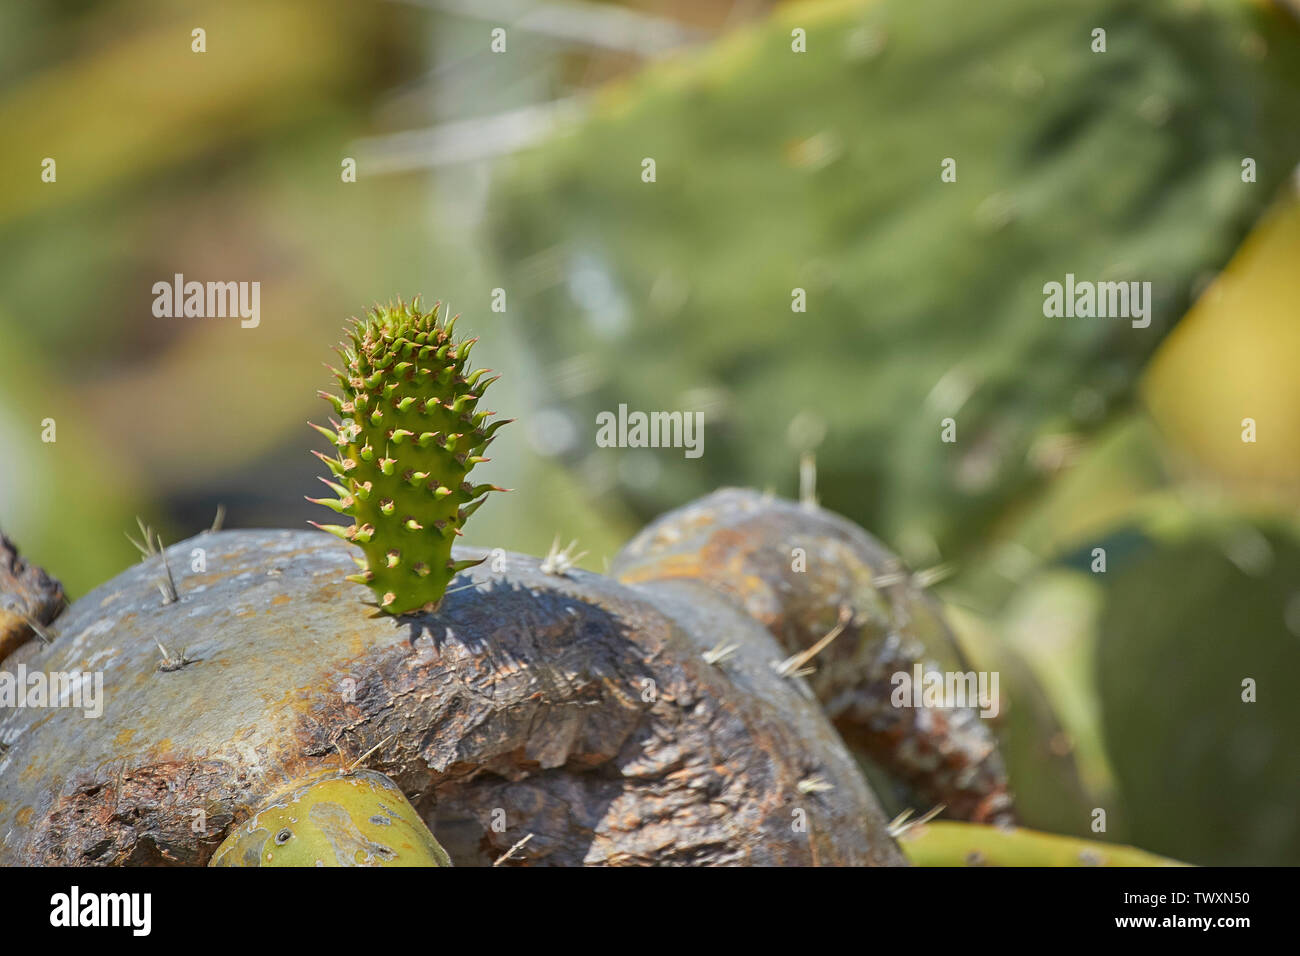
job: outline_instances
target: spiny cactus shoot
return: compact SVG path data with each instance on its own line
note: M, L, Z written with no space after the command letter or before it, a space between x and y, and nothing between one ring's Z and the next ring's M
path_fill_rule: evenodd
M340 416L328 428L312 425L338 448L333 457L314 452L329 468L335 480L321 478L337 498L309 499L351 519L351 525L313 525L360 546L366 560L355 559L361 571L348 578L371 587L382 609L396 615L438 606L453 575L482 561L452 561L451 546L466 521L492 490L504 490L490 484L471 485L466 479L497 430L509 420L486 425L492 413L475 409L491 379L486 368L466 374L466 362L476 338L454 343L452 335L457 316L447 320L436 303L430 312L421 311L418 297L412 302L373 308L363 320L352 319L349 343L337 349L344 362L343 370L332 368L344 395L321 392Z

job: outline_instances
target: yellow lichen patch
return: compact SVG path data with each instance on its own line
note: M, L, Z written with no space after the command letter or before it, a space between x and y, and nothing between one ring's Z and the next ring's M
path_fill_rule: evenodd
M670 578L696 578L700 576L701 569L697 556L689 555L672 555L658 559L653 564L633 566L618 577L625 583L632 584Z

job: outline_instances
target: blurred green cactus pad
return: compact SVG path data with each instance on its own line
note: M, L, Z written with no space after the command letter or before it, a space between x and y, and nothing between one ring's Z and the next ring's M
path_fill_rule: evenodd
M572 422L550 449L647 516L729 482L791 490L799 453L816 444L820 500L876 531L913 559L958 557L1062 465L1062 452L1131 401L1136 374L1205 282L1219 269L1300 156L1300 29L1282 8L1226 0L1180 3L1007 0L996 4L888 0L796 4L702 52L658 64L599 96L581 121L513 160L494 193L492 223L512 297L509 315L547 363L552 409ZM701 460L659 450L595 448L593 416L624 403L633 409L701 409L708 438ZM1048 317L1043 286L1070 276L1089 282L1150 282L1149 326L1121 318ZM955 422L955 443L940 440L948 418Z
M1125 838L1146 849L1205 865L1294 865L1300 858L1300 700L1294 690L1300 669L1300 531L1280 520L1190 513L1139 535L1120 534L1110 544L1104 603L1098 621L1096 685L1102 705L1105 744L1118 788Z

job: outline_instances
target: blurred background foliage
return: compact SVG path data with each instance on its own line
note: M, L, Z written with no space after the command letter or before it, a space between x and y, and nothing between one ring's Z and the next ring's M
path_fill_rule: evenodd
M174 541L205 528L223 503L229 526L299 526L310 517L320 388L344 319L377 300L422 293L451 303L483 363L504 371L493 407L519 420L494 447L487 478L516 489L476 515L469 542L543 553L555 535L579 539L596 571L647 518L725 483L796 493L800 453L815 453L821 503L858 521L919 568L944 563L953 573L938 589L973 663L1002 672L1009 760L1027 827L1130 844L1187 862L1300 863L1300 723L1292 687L1300 667L1300 295L1300 208L1293 177L1300 151L1300 28L1291 5L1240 0L1002 0L812 0L808 2L517 0L114 0L0 5L0 527L79 595L136 559L124 535L139 513ZM594 414L623 403L640 410L698 409L706 414L705 455L594 446ZM1042 316L1042 284L1078 277L1153 282L1153 324ZM153 318L151 286L179 272L192 279L262 282L262 322ZM956 419L958 442L939 442L940 420ZM939 183L943 158L957 159L957 183ZM492 28L507 28L507 53L490 51ZM57 160L57 183L40 182L42 158ZM1258 702L1241 703L1242 679L1258 681ZM207 53L190 52L193 28L207 30ZM1093 28L1107 29L1107 53L1090 51ZM344 157L357 159L358 182L340 181ZM806 30L808 54L791 53L794 28ZM656 159L657 182L641 182L642 158ZM791 312L793 288L806 289L807 313ZM1256 160L1257 182L1241 182L1242 158ZM57 442L41 442L43 419L57 420ZM1090 829L1096 807L1108 809L1107 832ZM1255 419L1258 441L1241 441L1242 419Z

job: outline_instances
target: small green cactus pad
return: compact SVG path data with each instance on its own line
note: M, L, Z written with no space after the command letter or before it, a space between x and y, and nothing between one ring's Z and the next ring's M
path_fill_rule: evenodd
M1291 515L1275 516L1229 507L1217 510L1169 499L1137 526L1129 526L1100 541L1110 556L1106 574L1096 576L1105 587L1096 623L1095 676L1105 747L1115 776L1121 812L1110 817L1134 843L1202 865L1293 866L1300 862L1300 822L1294 809L1300 801L1300 700L1293 690L1300 667L1300 535Z
M413 303L372 309L364 320L353 320L349 344L337 349L346 366L334 370L344 396L321 392L340 416L329 429L313 425L339 449L333 458L316 452L337 480L322 479L338 498L310 499L352 519L351 525L315 525L361 547L366 558L351 579L372 588L382 609L397 615L438 606L452 576L480 561L452 561L451 548L464 523L496 486L489 484L472 485L465 479L475 464L488 460L481 455L505 420L487 426L488 413L475 409L491 379L486 368L466 374L466 362L475 338L457 343L451 338L457 316L444 321L437 303L429 313L420 310L418 297Z
M326 770L303 777L270 799L255 815L228 835L210 862L210 866L250 867L263 866L424 866L447 867L453 864L402 792L386 775L372 771Z
M1130 846L1073 838L1016 827L1002 828L987 825L948 821L938 821L908 829L899 836L899 844L913 865L933 867L986 866L1066 867L1077 866L1147 867L1186 866L1181 862L1152 854Z

